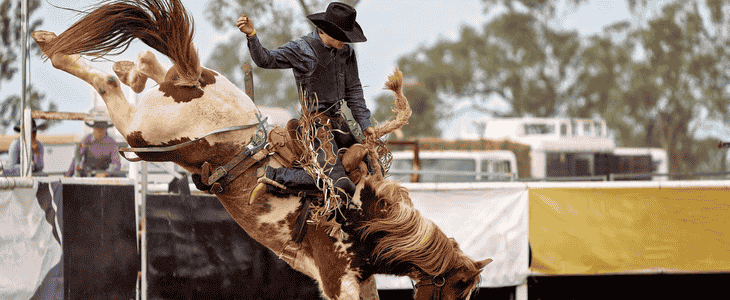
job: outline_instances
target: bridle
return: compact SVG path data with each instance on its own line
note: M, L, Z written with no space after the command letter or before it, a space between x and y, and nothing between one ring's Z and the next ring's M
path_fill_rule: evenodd
M424 280L419 281L418 283L414 285L414 290L417 288L425 286L432 285L434 286L434 291L432 295L431 299L438 300L436 299L441 299L441 288L445 285L445 281L446 281L444 277L440 275L436 275L431 278ZM413 282L411 282L412 284L413 286Z

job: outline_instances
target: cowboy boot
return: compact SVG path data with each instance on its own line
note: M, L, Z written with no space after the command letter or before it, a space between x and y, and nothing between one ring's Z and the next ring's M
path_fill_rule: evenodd
M354 144L347 149L343 155L342 153L341 159L343 166L346 172L350 172L354 169L359 166L359 163L363 161L363 159L368 152L368 149L364 145L360 144Z
M278 195L281 191L286 189L286 187L273 179L276 174L276 169L268 166L265 166L257 172L263 173L259 177L257 181L258 183L251 192L249 201L249 205L253 204L254 200L264 196L263 195L269 194Z

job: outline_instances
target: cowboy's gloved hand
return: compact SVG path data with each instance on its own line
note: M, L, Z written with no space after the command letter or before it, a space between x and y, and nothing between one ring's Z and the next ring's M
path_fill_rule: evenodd
M373 127L370 127L366 128L364 132L363 132L366 138L372 139L376 139L377 137L375 135L375 129L374 131Z
M244 14L243 14L236 20L236 25L239 29L239 30L247 35L250 35L254 30L254 26L251 20Z

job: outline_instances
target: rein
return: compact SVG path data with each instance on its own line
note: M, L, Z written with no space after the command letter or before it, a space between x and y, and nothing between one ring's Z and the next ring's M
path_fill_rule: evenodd
M119 152L121 156L131 162L135 162L143 160L139 157L134 158L130 158L126 157L125 152L167 152L179 149L199 141L208 136L215 134L232 131L243 130L253 128L259 126L265 131L264 125L268 117L261 119L261 117L257 112L256 116L259 121L257 123L230 127L225 128L217 129L208 133L204 135L199 138L174 145L170 146L148 147L144 147L136 148L128 147L120 148Z
M445 283L445 278L440 275L436 275L431 278L426 280L419 281L416 285L415 283L414 289L425 286L432 285L434 286L434 292L432 295L431 299L438 300L436 299L441 299L441 287L443 287ZM411 281L412 285L414 284Z

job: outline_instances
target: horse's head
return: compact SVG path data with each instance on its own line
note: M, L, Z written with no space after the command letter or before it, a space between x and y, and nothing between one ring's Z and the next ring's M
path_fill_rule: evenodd
M419 275L418 282L415 286L414 299L419 300L444 299L442 300L470 299L472 292L478 288L480 278L480 274L483 268L493 260L487 259L479 261L473 261L461 252L457 243L451 238L453 250L458 252L460 263L454 267L440 274L434 276L426 275Z

